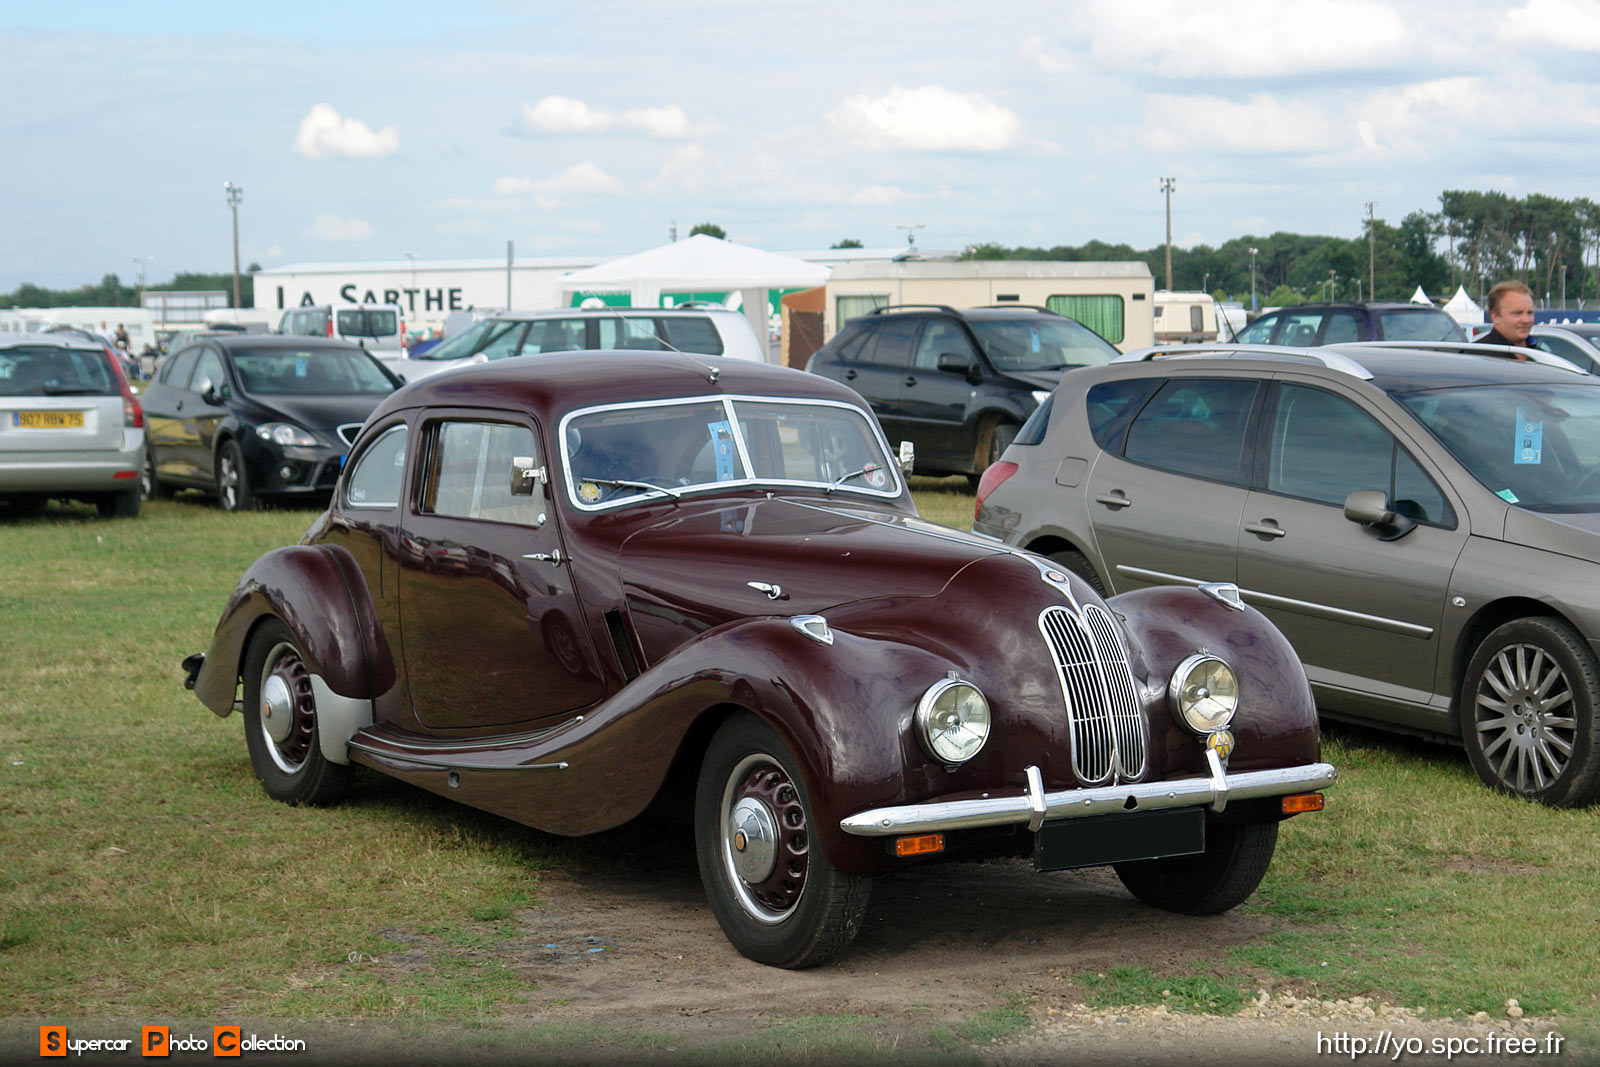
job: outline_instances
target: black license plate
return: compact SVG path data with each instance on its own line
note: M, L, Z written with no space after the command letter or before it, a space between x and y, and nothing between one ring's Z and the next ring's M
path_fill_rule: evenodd
M1200 853L1205 849L1205 810L1196 807L1120 813L1085 818L1048 821L1035 834L1034 865L1039 872Z

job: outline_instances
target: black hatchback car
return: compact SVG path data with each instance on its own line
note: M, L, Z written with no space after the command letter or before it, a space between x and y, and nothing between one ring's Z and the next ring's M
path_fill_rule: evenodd
M379 402L402 383L357 345L335 340L245 333L199 337L166 358L141 398L147 423L144 487L146 496L163 497L180 487L214 491L221 507L230 511L251 509L258 498L324 497L333 489L350 443Z
M980 474L1004 452L1026 420L1051 392L1067 369L1107 363L1119 354L1113 346L1081 323L1043 308L1012 305L958 309L942 305L894 305L851 320L809 360L808 371L848 384L870 403L890 441L912 441L919 473Z
M1238 333L1235 342L1243 344L1268 344L1298 346L1317 346L1340 343L1389 340L1400 341L1457 342L1466 340L1460 328L1450 315L1437 308L1418 304L1394 302L1308 304L1286 307L1264 314Z

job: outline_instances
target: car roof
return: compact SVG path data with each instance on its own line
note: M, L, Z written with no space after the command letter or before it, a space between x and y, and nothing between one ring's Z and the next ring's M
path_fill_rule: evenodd
M574 308L551 309L532 311L502 311L483 316L482 320L521 321L554 318L593 317L597 318L608 317L639 318L664 316L669 317L681 317L693 315L732 315L743 317L743 313L726 307L679 306L670 308L632 307Z
M1410 311L1446 314L1441 308L1402 301L1368 301L1364 302L1335 302L1300 304L1281 307L1274 310L1283 312L1319 311L1343 309L1360 309L1390 311Z
M241 349L262 350L284 349L293 350L304 350L316 348L343 350L362 350L359 345L341 339L285 334L220 332L208 332L203 335L204 340L230 352Z
M1045 316L1061 319L1066 317L1046 308L1029 305L997 305L960 308L942 304L904 304L883 306L850 320L851 324L861 324L901 316L945 314L974 321L1030 319Z
M417 379L386 399L374 413L373 421L394 410L426 406L468 405L518 409L548 415L594 406L707 395L762 396L827 399L862 408L860 396L843 384L803 371L746 360L634 350L607 350L518 356L453 369Z
M1576 372L1577 368L1530 362L1515 355L1516 350L1440 341L1438 348L1420 342L1380 343L1351 342L1310 348L1287 346L1243 345L1230 343L1172 346L1141 350L1121 357L1110 366L1171 360L1178 366L1279 371L1310 366L1366 381L1381 390L1396 394L1428 389L1481 385L1544 383L1600 385L1600 378Z
M33 332L0 334L0 347L8 348L13 347L46 345L55 347L94 351L104 353L105 349L105 342L75 330L61 330L50 332Z

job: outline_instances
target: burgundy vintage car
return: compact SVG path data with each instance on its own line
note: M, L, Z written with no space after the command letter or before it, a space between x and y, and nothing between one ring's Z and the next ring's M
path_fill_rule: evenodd
M382 402L355 443L331 504L297 545L268 552L244 574L204 655L185 660L196 696L221 717L241 708L252 765L269 795L292 804L337 801L357 763L555 835L605 831L675 797L691 808L700 868L711 907L730 940L746 957L787 968L815 965L847 944L862 922L872 876L952 856L1030 854L1040 871L1110 864L1133 895L1154 906L1199 915L1240 904L1264 876L1282 819L1317 809L1336 772L1319 758L1319 728L1306 677L1288 642L1229 585L1137 591L1106 601L1048 560L919 520L901 468L864 401L846 386L795 370L645 352L521 357L418 380Z

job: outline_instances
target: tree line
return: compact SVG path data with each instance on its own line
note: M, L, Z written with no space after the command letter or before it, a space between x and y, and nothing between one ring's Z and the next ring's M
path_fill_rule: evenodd
M25 282L10 294L0 294L0 308L103 307L140 307L139 291L137 287L124 284L116 273L105 274L98 284L88 284L72 289L55 290ZM232 295L233 276L231 272L223 273L179 272L168 282L146 284L146 291L224 291ZM252 263L240 275L241 300L244 307L253 307L253 272L261 269L260 264Z

